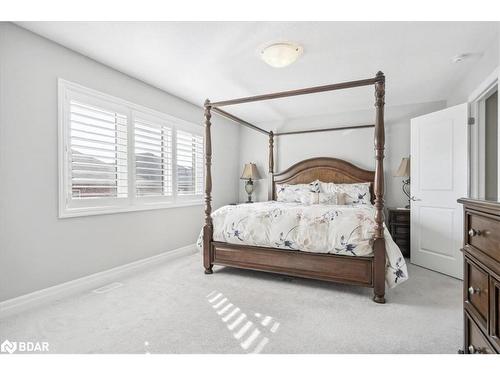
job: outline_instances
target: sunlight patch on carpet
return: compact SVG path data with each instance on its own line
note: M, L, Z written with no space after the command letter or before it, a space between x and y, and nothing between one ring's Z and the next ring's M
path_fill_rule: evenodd
M227 329L233 333L233 337L239 342L241 348L246 352L250 354L259 354L271 340L258 328L259 324L272 334L276 333L280 325L273 317L258 312L254 314L255 321L250 320L246 313L242 312L240 308L232 303L220 292L214 290L206 296L208 302L212 307L220 318L222 322L226 325Z

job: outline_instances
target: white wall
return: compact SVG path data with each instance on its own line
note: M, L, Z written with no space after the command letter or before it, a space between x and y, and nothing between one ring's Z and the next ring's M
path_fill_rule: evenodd
M202 110L195 106L9 23L0 23L0 273L0 301L11 298L183 246L194 243L202 225L203 207L199 206L63 219L58 219L57 132L57 81L58 77L197 123L203 123ZM214 150L225 150L213 153L214 199L215 207L234 201L237 196L239 166L233 161L238 160L239 127L217 118L213 127Z
M322 156L336 157L349 161L362 168L373 170L375 166L373 141L374 133L373 127L365 129L338 131L276 137L275 171L282 171L297 162L308 158ZM401 178L392 177L402 158L410 154L410 119L414 117L444 108L445 101L426 103L393 107L386 107L385 114L386 144L385 171L386 191L385 198L387 206L403 206L407 204L406 197L401 190L402 182ZM267 200L268 142L267 136L245 128L240 133L240 169L246 162L255 162L264 179L256 184L256 200ZM374 123L374 109L369 110L338 114L334 116L292 120L280 129L281 131L347 125L358 125ZM240 183L240 200L247 199L241 182Z

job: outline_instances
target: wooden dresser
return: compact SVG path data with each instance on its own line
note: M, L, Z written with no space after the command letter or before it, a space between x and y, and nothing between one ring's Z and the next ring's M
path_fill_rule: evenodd
M404 257L410 258L410 209L394 208L388 208L388 223L389 231L394 241L400 249Z
M467 354L487 354L500 353L500 202L494 202L462 198L457 201L463 204L464 210L464 286L463 290L464 312L464 347L463 352Z

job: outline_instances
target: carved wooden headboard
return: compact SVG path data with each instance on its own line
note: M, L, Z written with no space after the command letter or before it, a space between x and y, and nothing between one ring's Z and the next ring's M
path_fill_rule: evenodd
M298 162L283 172L272 174L269 193L269 200L276 200L276 184L296 184L309 183L318 180L324 182L347 183L370 182L370 191L372 202L374 201L373 185L376 172L362 169L346 161L340 159L327 157L317 157Z

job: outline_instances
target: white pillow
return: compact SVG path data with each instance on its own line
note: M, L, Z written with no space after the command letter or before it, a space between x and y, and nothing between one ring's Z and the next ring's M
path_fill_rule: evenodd
M341 197L345 196L342 194L320 193L312 192L308 192L308 194L304 194L301 198L301 203L305 205L323 204L334 205L345 204Z
M318 203L321 204L328 204L333 205L344 204L346 203L340 202L339 197L342 194L323 193L319 192L321 193L318 193Z
M333 194L344 194L345 204L371 204L370 187L370 183L363 183L343 184L327 183L321 182L320 184L321 192Z
M307 192L309 193L305 194L302 196L301 197L300 203L305 205L309 205L318 204L319 193L313 192Z
M295 202L310 201L310 192L318 193L320 188L320 182L317 180L309 184L297 184L293 185L287 184L276 184L276 195L277 201L284 202Z

